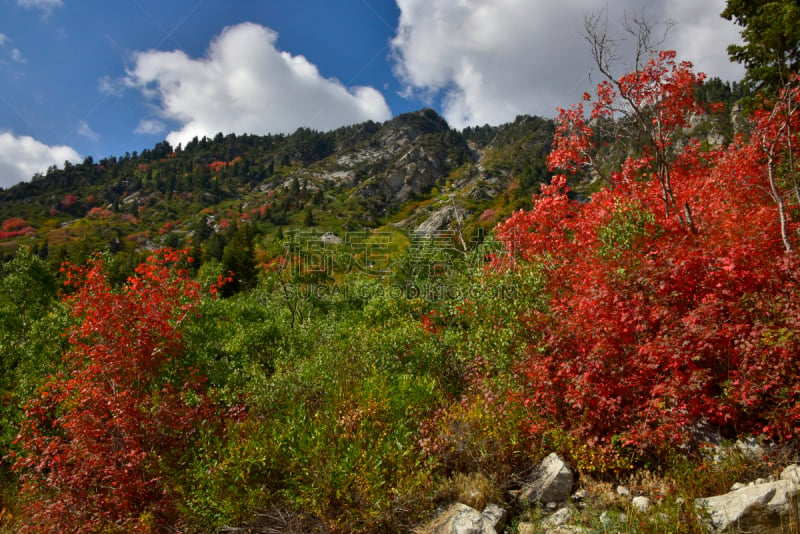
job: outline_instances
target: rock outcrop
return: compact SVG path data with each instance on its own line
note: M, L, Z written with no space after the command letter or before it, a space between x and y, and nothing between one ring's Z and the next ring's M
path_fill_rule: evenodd
M524 486L520 498L523 502L531 505L536 504L561 503L566 502L570 495L574 481L574 476L570 467L555 453L551 453L541 463L536 470L531 481Z
M504 530L507 512L498 506L490 504L481 512L465 504L455 503L438 515L431 523L416 531L417 534L498 534Z
M770 481L762 481L741 487L723 495L706 498L696 499L695 505L711 532L719 533L728 532L762 534L779 533L784 532L784 527L789 524L792 511L797 509L797 500L800 489L800 469L794 464L784 470L778 480Z
M709 533L764 534L776 534L792 531L787 529L797 524L800 514L800 467L791 464L779 476L769 480L759 479L748 484L737 483L729 493L695 500L695 510ZM589 496L584 489L571 493L574 482L573 470L554 452L541 462L530 481L524 484L518 496L523 507L538 510L531 518L519 517L512 532L520 534L577 534L591 531L584 528L586 517L582 517ZM415 531L419 534L491 534L504 532L509 521L508 512L498 505L490 504L481 512L463 503L455 503L441 512L429 524ZM617 502L617 511L603 512L599 517L599 522L607 531L615 531L629 522L631 517L666 525L671 519L649 496L640 494L642 490L620 486L599 497L602 502Z
M365 198L380 198L388 204L393 205L405 202L417 195L426 193L454 169L467 161L473 161L473 156L462 138L453 134L446 122L430 109L417 112L405 114L383 124L368 146L362 147L355 152L338 157L338 164L349 169L357 169L356 174L371 177L359 185L356 193Z
M431 235L439 233L448 229L454 221L464 218L464 211L457 206L447 205L435 211L413 230L415 234Z

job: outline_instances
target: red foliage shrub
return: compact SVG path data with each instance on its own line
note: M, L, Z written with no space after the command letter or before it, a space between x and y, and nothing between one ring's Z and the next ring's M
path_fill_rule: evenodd
M759 115L751 139L740 139L726 149L701 149L697 143L689 143L679 151L668 149L673 137L654 138L655 149L631 155L612 176L613 187L597 193L584 205L567 197L566 176L558 176L535 197L532 211L517 213L497 228L497 236L505 243L507 255L495 261L498 267L524 270L532 263L547 272L548 310L531 312L526 318L543 337L518 368L525 381L522 401L553 426L610 458L654 452L689 442L698 425L711 424L730 434L746 431L784 438L797 436L800 425L800 308L797 291L800 280L800 260L785 241L796 240L797 222L780 215L776 207L780 198L768 181L781 162L767 169L769 156L781 161L793 145ZM620 81L674 132L683 126L695 104L687 99L699 77L671 64L669 54L649 64L642 77L625 76ZM569 171L580 169L592 159L592 132L579 107L561 114L550 164ZM592 114L601 115L612 100L611 85L601 84ZM770 154L759 132L767 132L779 147ZM538 419L531 432L547 432Z
M27 227L19 231L7 232L0 231L0 240L4 240L22 236L30 236L35 234L35 230L31 227Z
M11 217L3 222L2 226L0 226L0 240L4 240L22 236L30 236L35 234L35 229L29 225L23 218L17 217Z
M109 219L113 217L113 213L111 211L101 207L93 207L87 214L87 218L94 219Z
M7 232L13 232L21 230L29 225L23 218L19 217L11 217L3 222L2 227L2 231Z
M75 290L66 300L76 324L67 332L70 348L64 359L65 370L52 378L26 407L26 417L17 440L20 451L13 466L20 476L22 496L26 499L24 530L34 532L165 531L175 519L174 495L165 477L180 466L204 420L214 420L214 410L204 395L203 380L194 370L181 368L179 359L182 353L181 326L193 313L199 298L199 289L177 265L185 254L164 249L138 267L122 291L114 291L104 275L102 261L94 259L85 267L66 267L67 284Z
M70 195L67 195L62 199L60 203L61 207L66 208L68 208L74 205L78 202L78 200L77 196L69 194Z
M226 167L227 163L223 161L214 161L208 165L209 169L213 172L217 172L221 169Z
M163 235L173 231L176 227L176 226L180 224L180 221L172 221L164 224L158 231L159 235Z

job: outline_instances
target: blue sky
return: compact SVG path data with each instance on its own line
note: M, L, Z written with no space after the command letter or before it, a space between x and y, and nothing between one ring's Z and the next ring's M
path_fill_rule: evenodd
M252 133L291 132L301 125L323 130L370 119L379 121L426 106L434 107L454 126L504 123L523 113L554 116L556 106L566 107L590 86L588 47L580 35L584 17L608 3L591 0L395 0L116 0L105 2L70 0L0 0L0 187L8 187L53 165L138 151L166 138L173 144L218 132ZM725 46L737 39L737 27L719 18L725 0L617 0L609 12L610 32L618 32L622 13L645 13L650 21L676 21L664 44L708 74L738 81L742 67L728 63Z

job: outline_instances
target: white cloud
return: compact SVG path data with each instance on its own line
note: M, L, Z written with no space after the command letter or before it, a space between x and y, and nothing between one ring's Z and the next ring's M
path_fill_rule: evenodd
M25 63L26 61L22 54L20 50L16 48L13 48L10 53L11 59L16 62L19 63Z
M105 95L118 97L122 95L124 90L124 80L115 79L107 75L102 77L98 81L98 90Z
M78 134L91 140L96 142L101 138L89 125L86 121L79 121L78 125L76 130Z
M60 7L62 6L62 0L17 0L17 4L23 7L30 9L38 9L42 10L45 14L49 14L53 8Z
M744 75L743 67L737 63L731 63L728 59L727 50L728 44L741 43L740 26L719 17L725 6L724 0L719 0L699 2L695 0L671 0L663 4L665 15L673 19L678 23L668 35L667 46L678 51L682 59L691 61L697 71L704 72L711 76L718 76L724 80L739 81Z
M56 146L49 146L42 143L29 136L16 136L8 132L0 132L0 187L7 188L20 182L30 180L36 172L45 172L51 165L61 166L67 160L75 163L82 161L80 155L71 147L62 145Z
M296 56L276 49L277 32L251 22L225 28L211 43L205 57L196 60L179 51L151 51L137 53L134 57L134 67L128 72L127 83L137 88L147 97L155 100L162 118L173 120L182 125L180 129L169 133L167 139L171 144L185 143L195 137L212 136L218 132L262 134L293 131L302 126L325 130L370 119L386 120L392 115L381 93L370 87L346 87L336 80L324 78L315 66L302 56Z
M440 97L445 118L455 127L486 123L495 124L509 121L519 114L554 116L556 106L567 107L589 88L588 74L592 67L588 44L582 36L584 18L597 11L598 3L594 0L465 0L458 2L447 0L397 0L401 13L398 29L392 43L396 63L394 72L406 85L407 90L429 97ZM725 5L725 0L619 0L609 7L610 34L621 33L620 25L612 22L622 20L623 14L644 15L650 21L657 23L673 18L678 24L669 34L664 47L676 49L682 59L694 60L700 70L729 79L739 79L743 72L740 67L730 65L725 47L737 38L736 28L719 16Z
M25 63L26 61L20 50L17 48L13 48L8 51L8 57L13 61L17 63ZM0 47L4 48L12 42L11 38L4 34L0 33ZM0 59L0 62L4 63L6 62Z
M137 134L152 135L156 135L161 133L165 131L166 127L161 121L153 119L142 119L133 132Z

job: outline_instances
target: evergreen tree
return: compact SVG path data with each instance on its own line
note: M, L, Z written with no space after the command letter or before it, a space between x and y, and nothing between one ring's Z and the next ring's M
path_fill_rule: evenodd
M741 34L744 41L743 45L730 45L727 50L732 60L743 64L747 70L744 81L748 88L770 92L775 92L786 84L793 73L797 73L800 66L800 4L795 0L728 0L722 17L733 21L743 28Z
M232 273L233 280L222 288L223 296L229 296L237 292L253 288L257 282L257 274L254 245L254 229L249 225L241 225L225 247L222 257L223 273Z
M305 210L304 221L304 226L308 227L312 227L315 225L315 221L313 215L313 211L311 207L310 206Z
M208 238L205 244L205 251L203 256L203 260L206 261L213 259L219 260L221 261L225 247L225 239L219 233L213 232Z

